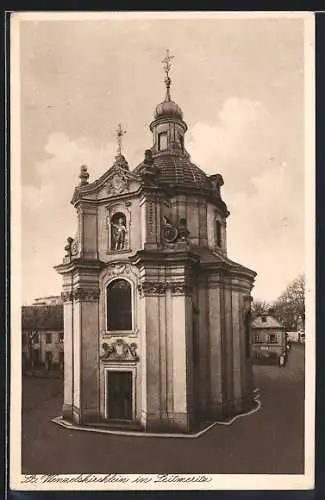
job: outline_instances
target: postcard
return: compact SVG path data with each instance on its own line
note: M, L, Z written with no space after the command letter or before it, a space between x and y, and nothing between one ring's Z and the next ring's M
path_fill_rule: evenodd
M315 367L315 192L315 118L314 14L299 12L62 12L12 12L10 18L10 91L11 267L11 354L10 487L14 490L181 490L314 489Z

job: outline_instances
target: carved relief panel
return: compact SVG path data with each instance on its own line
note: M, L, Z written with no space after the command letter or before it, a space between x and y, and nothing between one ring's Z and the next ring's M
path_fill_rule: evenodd
M101 357L100 355L101 360L118 361L138 361L139 357L137 352L138 346L134 341L129 343L119 337L118 339L110 342L104 342L101 346L102 352Z

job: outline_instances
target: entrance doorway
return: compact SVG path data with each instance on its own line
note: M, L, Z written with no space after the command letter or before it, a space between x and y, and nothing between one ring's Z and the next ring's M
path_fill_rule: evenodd
M132 371L108 371L107 373L107 418L119 420L132 420Z

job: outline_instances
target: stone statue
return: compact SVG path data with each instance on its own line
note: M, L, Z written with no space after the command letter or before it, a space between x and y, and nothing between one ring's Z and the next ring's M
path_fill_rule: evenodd
M124 222L123 218L119 218L117 224L113 223L114 222L111 223L113 231L112 232L112 249L117 250L123 250L125 249L126 239L127 229L124 223Z
M186 241L189 234L189 231L187 227L187 222L185 218L181 218L180 221L178 231L179 239L182 241Z
M67 239L67 243L65 247L64 246L65 253L66 251L65 258L71 258L72 253L71 250L72 245L73 241L74 241L72 237L68 237Z

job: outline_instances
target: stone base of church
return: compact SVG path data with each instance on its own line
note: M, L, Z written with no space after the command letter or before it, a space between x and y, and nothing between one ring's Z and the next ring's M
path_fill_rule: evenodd
M94 431L115 434L146 435L186 436L198 437L216 424L230 425L237 417L248 415L258 410L260 406L258 390L256 390L250 395L241 399L229 401L211 408L207 411L197 412L193 415L175 412L162 415L153 414L142 412L141 421L135 420L121 421L102 419L99 415L96 410L85 410L82 415L79 409L70 405L64 404L62 411L62 417L54 418L53 422L70 429Z
M73 405L71 404L64 404L62 410L62 417L68 420L73 420Z
M63 417L56 417L51 420L54 423L70 430L74 430L115 435L124 435L139 437L163 437L168 438L172 437L191 438L198 438L211 429L216 425L231 425L237 418L247 416L258 411L261 405L257 393L252 400L247 399L242 402L242 411L234 414L234 409L229 406L221 411L214 411L215 415L220 412L229 416L199 424L196 428L189 432L181 429L177 431L175 426L166 427L163 425L151 430L145 428L138 422L131 421L124 425L120 422L113 423L106 420L102 421L90 422L86 424L78 424L70 420ZM248 408L244 412L244 407ZM179 425L179 419L176 424Z
M146 432L165 432L188 433L193 432L196 428L194 417L186 413L174 412L166 414L152 414L143 412L141 420L143 427Z

